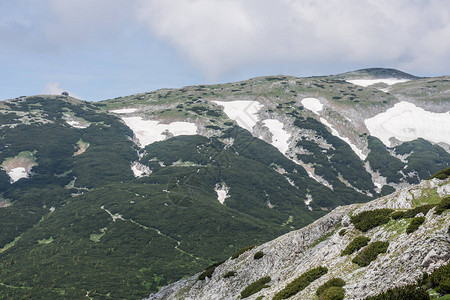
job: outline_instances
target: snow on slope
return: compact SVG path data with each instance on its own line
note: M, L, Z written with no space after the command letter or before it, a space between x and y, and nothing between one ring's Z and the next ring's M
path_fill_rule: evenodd
M172 136L187 135L193 135L197 134L197 127L194 123L184 122L175 122L168 124L161 124L157 121L151 120L143 120L142 117L123 117L122 119L125 123L134 133L138 141L141 148L143 148L148 145L155 142L164 140L169 132Z
M372 136L379 138L385 145L389 147L393 146L389 140L392 136L401 141L410 141L419 138L423 138L432 142L444 142L450 145L450 112L442 113L435 113L427 111L410 103L402 101L396 104L385 112L377 115L364 121L367 128Z
M125 108L123 109L111 110L110 112L118 114L123 114L132 113L136 111L138 109L134 108Z
M253 128L258 121L258 117L257 112L264 106L256 101L250 101L240 100L238 101L228 101L230 102L222 101L212 101L215 103L223 107L226 115L231 119L237 122L239 126L253 133Z
M10 180L12 184L22 178L27 178L29 177L28 173L24 167L17 167L12 169L8 172L7 173L9 177L10 175L11 180Z
M263 121L264 126L268 127L273 136L272 135L272 140L271 144L275 147L279 149L279 150L282 154L286 154L289 148L289 144L288 142L292 135L283 129L284 125L283 123L278 120L274 119L267 119Z
M407 79L387 78L383 78L385 79L365 79L349 80L345 80L348 82L357 85L365 87L378 83L384 83L388 85L392 85L398 83L410 81Z
M328 121L321 117L320 116L320 121L325 125L330 128L332 134L347 143L351 148L358 156L361 160L365 160L367 156L363 154L361 150L358 148L346 137L341 136L338 131L334 128L332 126ZM304 98L301 102L304 107L309 110L310 110L319 116L319 112L323 109L323 106L318 99L314 98Z
M301 102L304 107L309 110L315 113L316 114L323 109L323 106L318 99L314 98L303 98Z

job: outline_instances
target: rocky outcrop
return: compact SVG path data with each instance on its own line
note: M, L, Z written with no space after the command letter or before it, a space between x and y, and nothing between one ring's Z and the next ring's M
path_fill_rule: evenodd
M448 210L440 215L434 214L434 207L425 215L426 220L415 232L407 234L405 230L409 223L409 219L390 220L387 224L382 225L363 233L356 229L350 220L350 216L364 211L385 208L398 209L407 209L430 203L436 203L449 194L450 180L441 181L433 179L405 189L365 204L355 204L337 208L322 218L299 230L291 232L242 254L236 259L230 259L216 268L210 279L198 280L198 274L172 284L151 295L148 299L237 299L242 291L251 283L265 276L270 276L271 280L267 287L247 299L255 299L262 295L266 299L270 299L290 282L305 272L320 265L328 268L329 272L289 299L315 299L315 292L320 285L334 277L339 277L345 280L346 299L361 299L395 287L413 283L425 272L429 273L450 260L450 238L449 234L450 214ZM389 241L389 246L386 253L380 255L366 267L360 267L351 261L356 254L341 256L343 250L354 237L364 235L375 241ZM265 254L261 259L254 259L254 254L261 251ZM224 278L224 274L231 271L236 272L235 276Z

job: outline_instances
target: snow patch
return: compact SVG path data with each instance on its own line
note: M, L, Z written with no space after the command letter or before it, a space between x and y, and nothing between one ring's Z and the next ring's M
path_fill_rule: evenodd
M152 172L149 167L142 164L138 162L133 162L131 165L131 169L133 172L134 176L138 178L142 177L149 176Z
M383 79L365 79L349 80L345 80L348 82L356 85L366 87L375 84L380 83L384 83L388 85L392 85L398 83L410 81L409 79L386 78L385 78Z
M278 120L274 119L267 119L262 122L265 126L269 128L269 130L272 134L272 140L271 144L275 147L280 150L281 153L284 154L288 151L289 147L289 145L288 141L291 137L291 134L287 132L287 131L283 129L284 125L283 123Z
M224 182L220 183L217 183L214 189L216 192L218 201L222 204L224 204L225 199L230 197L228 194L228 193L230 189Z
M318 99L314 98L305 98L301 100L302 105L307 109L313 112L318 115L321 110L323 109L323 105Z
M313 200L312 195L308 194L306 196L306 200L304 200L304 202L308 209L311 211L313 210L311 206L310 205L312 201Z
M239 126L253 133L253 128L258 121L258 117L257 112L264 106L256 101L237 100L239 101L211 101L223 107L226 115L232 120L236 121Z
M337 130L333 128L333 126L327 121L323 118L321 116L320 120L323 124L330 128L332 134L337 137L346 142L357 155L360 159L364 161L365 160L367 156L363 154L362 150L361 150L358 148L346 137L341 136Z
M121 109L111 110L110 112L118 114L125 114L132 113L138 110L136 109L138 108L123 108L125 109Z
M143 120L142 117L122 117L122 119L129 128L133 131L135 136L138 141L140 147L143 148L146 146L155 142L165 140L168 134L172 134L173 136L188 135L193 135L197 134L197 128L196 124L188 122L175 122L168 124L162 124L158 121L152 120Z
M8 176L9 175L11 183L13 183L17 181L22 178L27 178L29 177L28 173L24 167L16 167L7 172Z
M63 117L66 123L75 128L82 129L88 128L91 125L88 122L80 118L75 117L68 114L64 114Z
M391 108L386 111L364 121L367 128L372 136L379 138L387 147L392 147L391 142L388 140L393 137L403 142L413 140L419 138L423 138L435 143L444 142L450 145L450 112L442 113L435 113L427 111L408 102L403 101L396 104Z

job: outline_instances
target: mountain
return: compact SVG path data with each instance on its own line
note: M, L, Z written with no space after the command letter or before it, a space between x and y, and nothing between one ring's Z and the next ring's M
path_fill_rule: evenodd
M250 244L260 244L307 225L339 206L365 202L420 182L450 163L449 77L418 78L390 70L370 69L331 76L300 78L285 76L261 77L235 83L167 89L97 102L86 102L67 96L25 96L0 102L0 219L4 227L0 234L0 295L5 297L64 298L79 297L140 299L183 277L188 276Z
M450 214L450 178L442 180L434 179L403 189L392 194L364 204L356 204L340 207L306 227L286 234L274 240L247 250L239 255L235 255L219 265L209 269L208 275L204 276L200 273L165 287L159 292L150 296L150 300L163 299L235 299L239 298L262 299L317 299L317 290L321 299L342 299L338 293L345 293L345 299L363 299L367 297L374 297L383 292L393 289L415 284L422 279L423 274L444 273L447 279L435 282L434 288L439 287L440 294L450 294L450 287L443 282L450 277L450 238L449 234ZM379 299L423 299L423 289L403 288L404 295L409 290L413 290L416 296L385 298ZM326 291L327 287L335 286L334 291Z

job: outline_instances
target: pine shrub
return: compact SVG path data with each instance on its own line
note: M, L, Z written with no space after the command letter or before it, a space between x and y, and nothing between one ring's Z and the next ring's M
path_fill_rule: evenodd
M341 256L348 255L349 255L357 251L363 247L367 245L370 240L370 238L363 236L358 236L353 239L346 248L342 251Z
M372 261L376 259L379 254L384 253L388 250L389 242L377 241L370 244L363 249L358 254L352 261L356 264L362 267L369 265Z
M277 300L286 299L296 294L305 288L312 282L319 278L328 272L328 268L320 266L310 270L304 273L286 286L284 289L279 292L274 296L273 300Z
M259 251L255 253L254 258L255 260L260 259L264 256L263 252L261 251Z
M250 245L252 246L248 246L241 249L235 253L231 256L231 259L235 259L239 257L239 256L247 251L252 249L258 245Z
M351 217L351 221L355 226L359 230L365 232L380 225L388 223L390 215L393 211L392 209L384 208L385 209L380 209L362 212L359 214Z
M320 286L319 287L316 292L316 294L320 299L320 295L324 293L325 291L331 287L339 287L341 288L346 284L344 280L340 278L332 278Z
M435 213L439 215L442 214L445 210L450 209L450 196L446 196L448 197L443 198L440 203L436 206Z
M271 277L267 276L266 276L254 282L245 288L241 293L241 298L246 298L260 291L261 289L269 287L270 286L266 285L267 283L271 281Z
M417 230L424 222L425 221L425 217L423 216L419 217L416 217L412 219L410 223L406 229L406 231L408 234L413 232Z
M319 296L319 300L340 300L344 299L345 294L345 290L341 287L332 286L327 289L320 295Z

